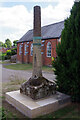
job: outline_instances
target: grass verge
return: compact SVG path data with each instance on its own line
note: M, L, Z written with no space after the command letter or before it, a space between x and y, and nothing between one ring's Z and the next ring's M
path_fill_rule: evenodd
M32 64L13 64L9 65L4 65L2 66L8 69L19 70L32 70ZM42 69L44 71L49 72L53 71L52 68L53 67L43 66Z
M9 104L5 101L5 93L11 91L15 90L19 90L20 87L23 82L25 82L25 80L23 79L19 79L16 75L15 78L11 79L11 81L7 83L3 83L2 90L2 97L0 94L0 99L2 99L2 109L0 106L0 120L2 115L2 118L3 116L2 120L7 120L12 119L17 120L21 119L19 120L28 120L28 117L27 117L22 114ZM48 120L46 119L51 120L49 119L58 120L74 120L78 119L76 120L80 119L80 104L72 104L59 110L49 114L42 116L41 116L36 119L40 119L40 120L44 119ZM35 118L34 120L36 120Z

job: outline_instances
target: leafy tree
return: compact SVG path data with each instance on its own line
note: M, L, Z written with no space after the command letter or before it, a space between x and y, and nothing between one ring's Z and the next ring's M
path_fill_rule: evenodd
M13 42L13 46L17 46L17 41L19 40L14 40Z
M6 55L6 59L10 59L12 54L11 51L12 50L7 50Z
M0 43L0 47L6 47L7 49L7 44L2 42L1 40Z
M11 48L12 44L10 40L8 39L5 40L5 44L6 44L8 48Z
M11 48L11 55L13 55L17 54L17 48L13 48L12 50Z
M80 101L80 2L75 2L72 8L70 17L65 20L64 28L63 32L62 30L61 42L57 47L57 56L58 54L57 61L56 59L53 63L53 67L56 69L55 73L57 76L57 80L56 82L58 86L58 90L64 93L71 95L73 101Z
M3 47L4 45L4 44L1 40L0 42L0 47Z
M4 42L4 47L7 48L7 44L5 43Z

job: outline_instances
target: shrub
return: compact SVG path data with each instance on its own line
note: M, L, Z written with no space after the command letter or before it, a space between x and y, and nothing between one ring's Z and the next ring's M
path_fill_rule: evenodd
M11 51L12 50L7 50L6 54L5 59L10 59L12 54Z
M4 53L0 53L0 60L5 60L5 58L6 54Z
M58 57L57 57L56 61L53 61L53 66L56 70L55 73L57 76L57 80L56 82L58 86L58 90L64 93L71 95L72 101L80 101L80 2L75 2L73 8L72 8L70 17L65 20L64 29L62 32L61 38L61 42L62 43L58 44L57 49L57 53Z
M11 58L11 56L17 54L17 48L14 48L10 50L6 50L8 51L5 53L0 52L0 60L6 60Z
M17 54L17 48L13 48L12 50L11 48L11 55L13 55Z

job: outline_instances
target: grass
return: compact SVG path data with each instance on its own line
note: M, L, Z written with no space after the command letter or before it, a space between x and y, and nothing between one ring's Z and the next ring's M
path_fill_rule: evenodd
M5 101L5 93L11 91L15 90L19 90L20 86L24 81L25 83L25 80L23 79L21 79L16 76L13 76L15 77L10 79L10 82L6 83L3 83L2 88L2 97L0 94L0 98L2 101L2 109L0 106L0 120L2 115L3 116L2 120L6 120L14 118L13 119L15 120L24 119L28 120L28 117L26 117L22 114L9 104ZM80 118L80 106L79 108L80 104L79 103L77 104L73 104L73 103L68 106L54 112L46 115L40 116L36 119L44 119L48 120L46 119L51 120L49 119L58 120L77 120L75 119L79 120ZM32 69L32 65L30 64L31 65L27 64L17 64L15 65L16 64L10 66L9 64L7 67L9 66L10 68L14 66L16 66L13 68L18 67L17 69L21 69L19 68L26 66L25 69L26 70L27 65L30 69L30 70ZM53 69L45 66L44 67L43 65L43 70L48 70L46 71ZM35 118L34 120L36 120Z
M5 93L9 91L18 90L20 87L21 83L22 83L26 80L21 79L23 80L19 80L19 78L15 77L16 78L15 82L14 79L11 79L11 81L7 83L3 83L3 87L1 88L3 88L2 92L2 96L0 96L0 99L2 99L2 109L0 106L0 113L2 110L3 120L5 120L13 118L15 120L24 119L28 120L28 117L27 117L22 114L9 104L5 101ZM44 119L48 120L46 119L50 120L48 119L59 120L64 120L68 119L69 120L73 120L74 118L74 120L78 119L76 120L80 119L80 104L73 104L73 103L67 106L68 107L61 108L61 109L49 114L41 116L40 116L36 119ZM0 119L1 117L1 112L0 114ZM34 120L36 120L35 118Z
M3 65L4 67L8 69L19 70L31 70L32 68L32 64L13 64L9 65Z
M14 91L15 90L19 90L22 83L24 83L26 80L18 77L18 76L15 75L13 78L10 78L10 82L4 83L2 85L2 91L3 95L7 92Z
M51 120L49 119L58 120L67 120L65 119L72 120L77 120L75 119L79 120L80 118L80 110L79 112L78 108L76 104L72 104L68 106L58 110L50 114L45 115L41 116L38 117L33 120L39 119L42 120L42 119L46 120L44 119L48 120L46 119ZM8 118L14 118L15 120L15 118L19 120L19 118L25 119L24 118L27 120L28 120L28 117L25 116L20 113L18 112L20 111L18 111L13 107L6 103L3 105L3 112L2 113L4 118L10 119Z
M12 64L10 65L3 65L4 67L8 69L19 70L32 70L32 64ZM52 68L53 67L43 66L42 69L44 71L49 72L53 71Z
M10 82L7 84L12 85L20 85L26 81L25 79L21 78L20 78L16 75L13 76L15 77L11 77L9 78Z
M0 64L3 64L10 63L10 60L0 60Z
M5 93L8 92L16 90L19 90L22 83L26 81L26 80L18 78L16 75L14 78L11 78L10 82L4 83L2 85L2 96L0 96L0 99L2 99L2 108L0 108L0 112L2 112L2 120L7 120L13 118L14 120L18 120L20 117L20 119L23 118L21 119L26 118L28 117L26 117L13 107L5 101ZM0 117L1 119L1 115L0 113Z
M70 120L70 118L74 118L73 119L75 118L75 119L76 120L77 117L78 118L80 119L80 111L78 109L78 105L74 104L70 104L72 105L68 105L68 106L58 110L53 113L46 115L40 117L43 118L53 118L59 120L57 119L62 120L66 120L66 118Z

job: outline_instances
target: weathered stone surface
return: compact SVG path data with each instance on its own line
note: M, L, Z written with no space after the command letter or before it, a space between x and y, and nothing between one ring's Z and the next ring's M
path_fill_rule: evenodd
M34 76L41 77L42 75L42 66L41 53L41 11L40 6L35 6L34 9L34 18L33 31L33 69L32 78L36 77Z
M34 9L34 20L33 27L34 25L33 34L34 37L39 36L41 36L41 11L40 6L35 6Z
M42 67L41 52L41 11L40 6L35 6L34 9L34 22L33 37L33 72L31 78L28 80L29 81L22 84L20 89L20 93L22 93L30 97L35 100L49 96L56 93L56 87L55 83L48 80L42 76Z
M31 78L26 82L22 84L20 89L20 93L22 93L30 97L35 100L46 97L52 95L56 93L56 87L55 83L50 81L43 77L38 77L40 78L35 78L33 79Z

